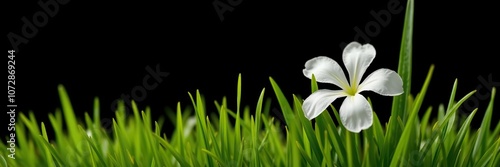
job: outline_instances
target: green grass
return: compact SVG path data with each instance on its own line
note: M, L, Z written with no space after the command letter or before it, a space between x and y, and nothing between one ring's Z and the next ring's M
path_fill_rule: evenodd
M430 65L427 77L416 80L424 80L422 87L415 96L410 93L412 78L411 74L412 54L413 1L409 1L406 12L405 23L401 47L398 72L403 79L405 94L393 98L391 117L387 122L381 122L375 111L373 125L360 133L351 133L341 126L338 111L332 106L311 122L305 118L301 107L303 99L295 95L285 95L274 78L269 78L275 97L264 97L265 92L270 90L263 88L253 105L243 106L241 101L243 85L239 74L236 89L236 108L228 108L226 96L221 100L207 103L199 91L189 93L190 102L178 103L174 112L169 112L166 118L153 119L149 108L141 109L132 101L132 116L126 116L124 104L120 103L115 116L112 120L112 129L110 133L101 127L99 98L94 99L94 110L92 114L86 113L84 118L76 118L68 93L61 84L58 89L62 109L48 115L50 122L38 122L33 113L20 113L16 125L16 159L8 158L8 145L4 142L0 143L0 166L26 167L37 166L189 166L298 166L361 166L368 167L391 166L448 166L495 167L500 166L500 122L492 125L493 104L497 88L492 89L490 103L484 111L476 109L466 116L457 112L460 106L475 93L475 89L464 95L457 95L458 81L443 90L452 90L443 92L427 92L435 67ZM450 93L450 100L436 108L422 106L426 94ZM271 116L271 104L273 100L279 104L283 121ZM166 120L175 125L172 134L162 133ZM471 122L475 119L483 119L478 129L471 128ZM318 90L318 85L313 77L311 84L311 92ZM207 105L215 105L216 111L207 111ZM483 118L474 117L479 112L483 112ZM53 136L47 135L49 130L54 132Z

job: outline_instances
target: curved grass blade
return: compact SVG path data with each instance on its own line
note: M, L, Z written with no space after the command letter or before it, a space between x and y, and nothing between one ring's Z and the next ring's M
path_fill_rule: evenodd
M59 85L58 87L58 91L62 107L63 113L66 123L67 129L68 127L68 132L70 136L73 141L79 141L78 127L77 120L69 97L63 85Z
M418 116L418 112L424 98L434 70L434 66L432 64L429 71L423 86L419 94L416 98L414 106L409 118L405 125L404 129L401 136L393 155L390 166L394 167L399 165L401 159L403 159L406 154L407 147L409 147L411 139L412 133L415 129L414 124L415 126L416 117Z

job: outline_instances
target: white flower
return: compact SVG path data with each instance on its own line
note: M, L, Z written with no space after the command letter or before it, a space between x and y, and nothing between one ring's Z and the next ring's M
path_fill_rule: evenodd
M360 92L365 91L372 91L385 96L395 96L403 93L402 83L402 79L395 71L388 69L378 69L366 77L363 82L360 82L364 73L375 57L376 53L375 48L370 44L361 45L359 42L351 42L345 48L343 52L343 61L349 75L349 82L347 79L341 67L336 61L324 56L315 57L307 61L303 70L304 75L311 79L314 73L317 82L324 83L330 83L340 87L343 90L336 90L320 89L312 93L303 103L302 108L306 118L313 119L323 112L336 98L346 97L341 106L339 112L342 123L348 131L359 133L362 130L369 128L373 122L372 108L367 100Z

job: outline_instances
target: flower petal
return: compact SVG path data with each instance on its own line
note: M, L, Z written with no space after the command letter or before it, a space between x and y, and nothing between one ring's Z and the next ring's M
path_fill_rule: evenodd
M356 42L351 42L344 48L343 55L343 60L349 75L350 81L351 86L356 87L360 82L364 73L375 57L376 53L375 48L370 44L361 45L360 43Z
M346 94L341 90L334 90L320 89L311 94L310 96L305 99L302 105L302 107L305 117L309 119L309 120L313 119L322 113L332 102L338 98L346 96Z
M338 63L332 59L328 57L324 56L318 56L320 57L316 57L309 60L305 63L305 69L303 69L303 73L307 78L311 79L313 74L314 74L315 77L317 82L334 84L342 88L342 89L350 87L349 86L346 77L342 69Z
M363 130L368 128L372 125L373 121L373 117L371 107L365 97L360 94L355 94L355 96L347 96L342 105L339 112L342 123L345 127L349 131L357 133Z
M394 96L402 94L404 91L402 86L403 84L401 77L394 71L389 69L378 69L369 75L361 84L358 89L358 93L359 92L367 90L375 92L381 95L388 96Z

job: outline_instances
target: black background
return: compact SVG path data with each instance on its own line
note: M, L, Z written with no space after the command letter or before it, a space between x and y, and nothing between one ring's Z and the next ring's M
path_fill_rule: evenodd
M272 98L275 109L279 108L268 78L272 76L289 98L293 93L304 98L310 94L310 80L303 76L302 71L305 61L316 56L324 55L341 62L341 43L353 41L357 27L365 31L365 26L377 21L370 12L387 11L390 0L378 1L361 0L336 2L318 1L278 1L244 0L223 14L224 20L219 19L212 0L202 1L143 1L139 2L107 1L81 1L73 0L65 4L59 4L59 11L31 38L27 38L28 43L20 44L16 56L16 98L19 112L34 111L39 121L47 121L47 114L60 107L57 85L62 84L66 87L77 115L82 116L84 112L92 112L93 97L100 97L103 117L112 116L111 103L123 94L131 94L133 87L142 85L143 78L148 75L145 67L159 65L162 71L170 73L156 89L147 92L146 99L138 103L141 109L149 105L156 116L164 115L166 107L174 107L179 100L182 106L192 105L187 93L198 89L205 95L209 109L214 112L213 101L228 96L229 108L235 108L237 74L242 73L243 89L243 105L254 107L261 90L266 87L266 97ZM436 109L440 103L447 104L454 80L458 79L457 99L477 88L483 95L491 91L480 83L479 77L500 82L496 58L498 54L498 29L494 25L497 19L491 4L454 1L440 3L417 1L415 5L414 46L412 95L419 92L431 64L435 64L435 71L422 110L430 106ZM397 69L404 14L404 10L393 15L385 27L378 23L380 31L371 35L369 42L377 49L377 56L367 73L380 68ZM37 1L20 1L8 0L6 18L3 22L5 51L13 48L7 37L9 33L22 34L23 16L31 21L34 14L42 10ZM390 106L392 98L365 92L374 102L375 111L385 123L390 113ZM479 111L474 122L479 122L489 100L475 96L478 105L471 101L469 105L479 107ZM405 8L406 1L392 0L400 3L398 7ZM495 109L494 123L499 120L498 109ZM320 88L334 88L329 85L320 85ZM469 114L469 110L463 109L463 114ZM225 0L218 0L227 5Z

